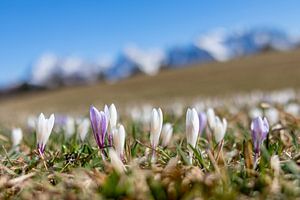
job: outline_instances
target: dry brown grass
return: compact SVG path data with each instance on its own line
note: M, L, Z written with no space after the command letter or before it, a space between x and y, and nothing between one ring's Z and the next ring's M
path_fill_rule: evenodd
M166 70L154 77L139 75L127 80L121 81L115 84L108 84L100 83L95 85L65 88L57 90L19 96L3 100L0 104L0 121L7 124L13 120L23 120L30 113L35 114L39 112L50 112L87 113L90 104L98 104L114 102L120 105L145 101L152 102L168 102L178 98L188 99L199 96L213 96L253 90L257 89L264 90L272 90L290 87L299 88L300 84L300 49L288 52L271 52L242 58L223 63L211 63L200 66L196 65L188 68L175 70Z

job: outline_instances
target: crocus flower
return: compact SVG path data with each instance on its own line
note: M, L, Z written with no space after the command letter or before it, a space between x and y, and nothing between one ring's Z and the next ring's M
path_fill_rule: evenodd
M85 118L79 122L77 130L78 133L81 141L82 142L84 141L88 132L90 125L90 123L88 119L86 118Z
M72 136L75 132L75 122L74 118L73 118L69 116L66 119L65 123L64 128L65 139L68 139L72 137Z
M199 134L201 135L203 132L207 124L207 117L205 113L204 112L200 112L198 118L199 116Z
M32 116L32 115L28 117L27 120L27 126L30 131L31 131L35 130L36 126L37 120L36 116Z
M279 120L279 113L277 109L276 108L272 108L272 107L270 108L265 111L265 115L269 121L270 123L270 125L275 125Z
M111 129L115 128L117 126L117 122L118 116L116 108L114 104L111 104L109 108L109 112L110 116L109 123Z
M37 145L38 151L39 149L40 154L43 154L45 149L46 144L52 131L54 124L55 119L54 114L51 115L49 119L46 119L43 113L41 113L38 119L36 130Z
M107 118L108 122L106 123L109 123L110 115L109 108L106 104L104 107L104 112Z
M113 133L112 134L113 129L115 129L117 125L117 121L118 117L116 108L114 104L111 104L109 107L105 106L105 110L107 110L104 112L108 112L109 118L109 125L108 134L108 138L110 145L112 145Z
M21 142L23 137L23 133L21 129L19 128L13 128L12 131L11 140L12 138L12 147L17 150L18 150L18 147Z
M113 134L113 141L114 147L116 151L116 152L120 157L122 160L124 157L124 151L125 139L126 135L125 130L123 125L118 125L115 129L114 127Z
M296 117L299 116L300 110L300 108L298 104L294 103L290 103L284 107L285 112L292 115Z
M172 138L173 130L172 124L168 123L167 123L163 125L162 131L161 135L162 133L162 145L163 147L167 147L168 146L171 139Z
M207 118L208 124L210 129L213 130L215 126L216 122L215 124L215 118L216 118L214 110L211 108L210 107L207 111Z
M222 122L219 117L216 117L215 120L215 126L213 130L213 132L216 143L218 143L223 140L224 137L226 132L227 127L227 123L226 119L224 119L223 117Z
M95 139L97 144L100 149L103 149L105 145L105 138L108 126L108 119L107 112L99 111L93 106L91 106L90 111L90 119L93 132Z
M153 149L157 149L156 148L159 142L159 138L161 133L163 121L163 116L162 111L159 107L158 109L153 108L151 116L150 127L150 141ZM155 152L153 151L152 161L154 162L155 160Z
M263 116L263 114L262 110L256 107L252 108L251 108L249 112L250 119L251 117L253 119L254 118Z
M251 124L251 128L252 138L254 147L255 155L257 156L259 154L261 145L266 138L269 131L269 126L268 122L266 118L256 117L258 118L253 119Z
M127 171L126 170L126 169L122 161L115 150L112 147L109 151L109 156L111 163L112 166L117 173L121 174Z
M189 146L189 144L194 148L195 148L199 131L199 119L197 111L196 112L195 108L192 109L188 108L186 115L186 133L187 143ZM189 153L189 163L192 164L193 150L188 146Z

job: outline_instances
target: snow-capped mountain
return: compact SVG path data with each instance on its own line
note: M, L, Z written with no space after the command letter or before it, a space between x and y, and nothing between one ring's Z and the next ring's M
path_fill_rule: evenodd
M107 69L104 73L105 78L111 81L113 81L126 78L132 75L140 72L149 75L154 75L159 72L160 68L164 61L165 57L164 52L159 50L152 50L144 51L134 46L130 46L125 49L119 56L109 69Z
M49 87L57 87L61 85L72 85L89 83L95 81L99 78L99 73L102 68L99 64L88 62L78 57L71 57L61 58L53 54L44 54L36 61L32 67L31 75L29 83L33 85L37 85Z
M217 61L225 61L237 57L241 56L248 55L259 52L266 48L270 48L276 50L287 50L293 48L295 44L294 40L284 32L277 29L261 28L251 29L231 32L219 31L214 32L201 36L196 43L197 47L207 50Z
M199 63L199 64L209 62L215 60L214 58L208 51L204 50L193 44L189 44L191 45L181 46L175 47L168 50L166 61L167 66L175 68L185 67L184 66L192 64Z
M199 64L214 61L226 61L230 59L260 52L266 49L283 50L287 50L292 48L299 44L299 40L296 40L281 30L269 28L257 28L253 29L247 29L240 31L227 31L221 30L202 35L193 43L185 45L171 47L164 51L155 49L149 50L145 50L132 46L124 49L122 53L108 65L104 65L99 62L92 62L76 57L61 57L51 54L46 54L40 57L34 64L31 69L31 75L28 83L39 86L54 87L62 85L68 85L88 83L96 81L102 76L104 80L115 81L129 77L137 73L143 73L149 75L154 75L159 72L162 66L166 66L170 68L176 68L185 67L191 64Z

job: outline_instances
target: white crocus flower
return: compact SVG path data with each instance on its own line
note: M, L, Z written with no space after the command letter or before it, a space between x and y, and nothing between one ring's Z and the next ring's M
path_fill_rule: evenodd
M116 172L120 174L124 173L126 170L126 169L122 161L115 150L112 147L109 151L109 156L111 163L111 164Z
M38 150L39 150L42 155L45 149L46 144L52 131L54 124L55 119L54 114L51 115L49 119L46 119L43 113L41 113L38 119L37 125L36 128L36 134Z
M161 133L163 121L163 116L162 111L159 107L158 109L153 108L151 115L150 128L150 139L151 145L153 149L152 162L155 162L156 158L155 157L155 150L159 142L159 138Z
M211 108L210 107L207 111L207 116L208 124L211 130L213 130L216 124L215 122L215 118L216 118L214 110Z
M159 107L159 109L155 109L155 107L152 111L151 119L150 124L150 138L151 144L153 148L156 148L158 144L160 135L161 133L163 121L163 116L162 111Z
M270 125L272 125L276 124L279 120L279 113L277 109L275 108L270 108L265 111L265 115L268 120L270 123Z
M167 147L168 146L173 134L173 129L172 124L168 123L164 124L164 125L162 129L162 145L163 147Z
M23 137L23 133L21 129L19 128L13 128L12 131L11 135L12 143L12 147L17 150L18 150L18 149Z
M32 131L36 128L37 118L34 116L29 116L27 119L27 126L30 130L31 131Z
M89 119L85 118L79 122L77 130L78 133L81 141L82 142L84 141L89 130L90 124L90 123Z
M187 143L188 145L190 144L194 149L196 146L196 144L198 136L199 130L199 119L197 111L196 112L195 108L192 109L188 108L186 115L186 133ZM189 163L192 164L193 150L188 146L189 153Z
M118 125L118 127L116 127L113 131L113 142L116 152L121 159L123 159L124 153L125 138L126 136L125 130L123 125Z
M114 104L112 104L108 107L109 106L105 105L104 110L105 113L108 118L108 140L110 145L112 145L113 141L112 142L113 138L113 131L116 127L117 126L117 122L118 116L116 108Z
M224 119L223 117L222 122L219 117L216 117L215 120L215 126L213 131L214 137L216 142L218 143L224 138L226 131L227 127L227 123L226 119Z
M110 128L112 131L114 127L115 128L117 126L117 122L118 116L116 108L114 104L111 104L109 108L110 119L109 120Z
M298 116L300 112L300 108L298 104L294 103L291 103L287 105L284 107L285 112L287 112L287 113L292 115L296 117L298 117Z
M65 138L68 139L72 137L72 136L75 132L75 120L71 117L67 117L66 122L64 129Z
M249 112L249 115L251 119L254 119L258 117L262 117L263 115L263 114L262 110L256 107L252 108L251 108Z

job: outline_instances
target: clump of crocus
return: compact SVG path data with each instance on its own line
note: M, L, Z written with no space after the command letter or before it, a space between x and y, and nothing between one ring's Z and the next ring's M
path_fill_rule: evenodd
M207 123L207 117L205 113L206 112L201 112L198 114L199 120L199 133L201 136L203 132L206 127Z
M53 128L55 119L54 114L51 115L49 119L45 118L44 114L42 113L41 113L38 119L36 129L37 147L40 154L42 155L44 152L46 144L49 138Z
M162 133L162 145L163 147L167 147L169 144L173 134L173 128L171 123L167 123L163 125L162 131L161 135Z
M198 139L199 127L199 119L197 111L196 112L195 108L191 109L189 108L187 109L186 118L186 134L187 142L189 153L189 164L192 164L193 150L188 146L190 145L194 148L196 147L197 137Z
M90 119L93 133L97 144L100 150L102 150L101 154L103 159L104 159L104 155L105 139L107 131L108 125L108 121L109 117L107 112L99 111L93 106L91 106L90 111Z
M266 118L256 117L258 118L253 119L251 125L251 133L254 149L255 157L254 162L255 160L255 165L253 166L256 166L257 159L260 153L261 146L263 142L266 138L269 131L269 126L268 122Z
M153 109L151 114L150 129L150 139L151 145L153 149L153 152L151 161L154 162L156 161L156 157L155 150L158 145L163 123L163 116L162 111L159 107L158 109L154 108Z
M22 140L23 136L23 134L22 129L18 128L13 128L12 131L11 136L12 144L12 148L16 150L17 151L19 150L19 146Z
M79 137L82 143L84 141L89 130L90 124L89 120L86 118L83 119L78 122L78 124L77 131L79 135Z
M113 142L115 150L119 157L123 160L124 158L124 152L125 140L126 134L125 129L123 125L119 124L115 129L114 127L112 134L113 132Z

